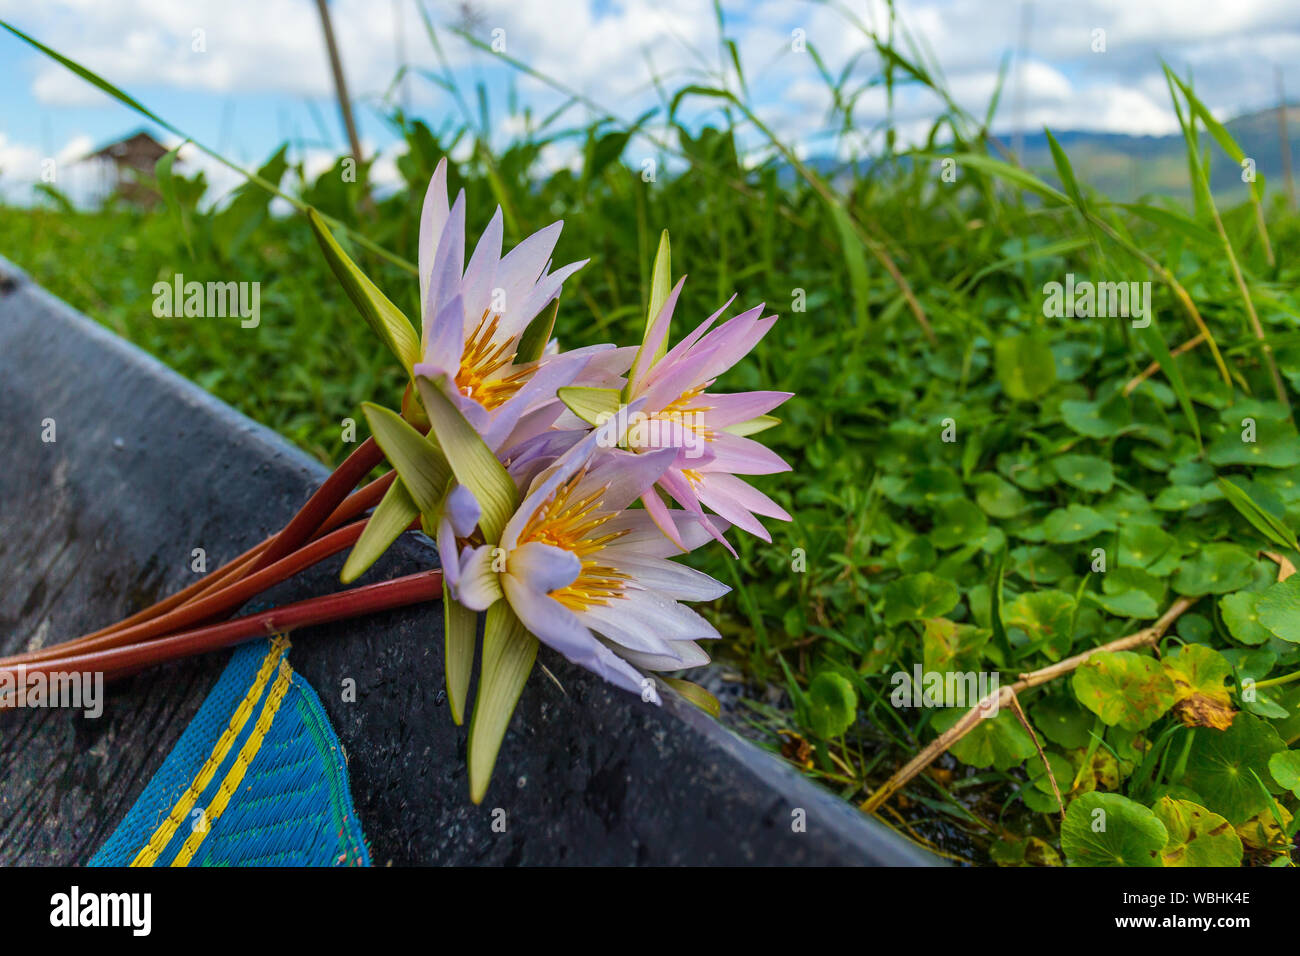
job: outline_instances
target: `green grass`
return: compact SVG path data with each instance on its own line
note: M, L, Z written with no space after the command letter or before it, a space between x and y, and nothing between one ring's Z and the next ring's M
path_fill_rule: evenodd
M997 672L1004 681L1144 627L1180 595L1195 599L1144 666L1119 656L1020 695L1066 800L1084 814L1095 790L1125 798L1113 832L1136 847L1187 800L1228 818L1244 842L1216 861L1286 862L1295 800L1270 769L1269 754L1300 738L1300 684L1249 685L1300 671L1295 632L1285 621L1300 603L1261 548L1300 560L1291 534L1300 523L1300 445L1289 407L1300 385L1300 220L1269 191L1261 203L1216 210L1206 187L1192 209L1158 196L1121 208L1077 181L1063 153L1050 184L1003 161L982 120L951 109L935 122L953 141L932 153L890 153L826 179L799 165L720 78L705 78L665 99L664 114L687 98L717 104L714 126L646 138L607 122L576 130L545 123L504 151L489 152L472 117L431 127L391 114L408 147L399 165L409 188L376 203L334 169L311 182L273 158L262 174L395 255L414 261L420 197L439 157L469 139L476 158L454 167L450 187L467 189L470 233L481 231L498 201L506 208L507 245L558 217L567 221L555 260L593 259L567 286L556 328L564 346L637 341L649 295L649 272L660 229L672 231L674 271L689 274L674 330L678 337L737 292L736 311L762 301L783 320L718 389L779 388L798 393L763 439L795 465L793 473L756 480L795 516L773 527L772 544L737 535L738 561L714 549L695 559L736 591L708 610L725 635L718 656L745 680L745 700L728 717L773 748L782 746L826 786L860 803L956 716L952 709L893 707L894 673L929 670ZM49 289L328 464L343 457L342 424L366 399L396 405L403 380L332 279L303 217L268 219L265 193L250 186L222 213L197 209L198 184L178 179L175 209L97 211L0 208L1 250ZM974 862L1053 862L1089 854L1062 826L1033 740L1005 710L911 783L880 817L920 842ZM237 319L155 319L151 286L180 272L188 279L261 282L262 326L241 330ZM1047 318L1042 287L1069 274L1093 281L1152 281L1153 325L1136 330L1126 318ZM1172 688L1193 660L1191 688L1237 712L1230 731L1183 726ZM391 262L353 246L353 255L407 315L419 315L415 280ZM538 176L538 151L553 137L577 137L586 146L582 172ZM939 85L923 62L866 34L891 54L882 81ZM1223 359L1203 342L1126 394L1126 383L1203 330ZM1212 772L1220 749L1263 782L1237 785ZM1189 132L1189 175L1203 185L1199 154L1213 139ZM767 142L758 159L739 161L737 138ZM1218 476L1238 482L1238 505L1225 498ZM644 157L658 159L657 182L640 177ZM957 157L955 182L941 178L942 157ZM843 105L859 90L828 78ZM1257 422L1257 442L1242 442L1243 418ZM1190 127L1198 104L1176 89ZM1260 340L1272 342L1280 395ZM687 161L684 173L664 174L670 155ZM1107 570L1092 572L1100 548Z

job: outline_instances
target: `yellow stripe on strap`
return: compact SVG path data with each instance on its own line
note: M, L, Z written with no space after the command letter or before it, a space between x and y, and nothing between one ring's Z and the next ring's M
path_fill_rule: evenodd
M179 867L188 866L189 862L225 809L231 796L237 791L249 766L257 754L265 736L272 724L284 696L292 683L293 671L286 658L280 662L279 673L255 726L246 740L235 761L205 812L205 826L191 832L170 866Z
M157 828L146 845L139 852L130 866L153 866L170 843L180 824L185 821L201 793L205 790L226 758L234 742L238 738L249 718L256 703L260 700L268 682L289 645L286 637L275 637L253 683L232 716L229 724L215 744L213 750L185 792L173 807L167 818Z

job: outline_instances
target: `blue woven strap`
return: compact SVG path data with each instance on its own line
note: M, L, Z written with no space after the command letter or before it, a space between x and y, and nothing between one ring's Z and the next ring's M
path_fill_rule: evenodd
M88 863L92 866L158 865L309 866L371 865L368 850L352 803L343 751L314 690L288 666L286 639L256 641L238 648L223 674L163 764L105 844Z

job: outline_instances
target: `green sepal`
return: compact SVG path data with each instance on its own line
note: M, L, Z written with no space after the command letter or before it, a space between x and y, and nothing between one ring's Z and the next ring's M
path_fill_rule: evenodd
M480 804L486 794L501 743L536 657L539 642L524 627L506 601L500 599L488 609L486 616L481 674L468 737L468 764L471 801Z
M350 584L373 565L376 561L421 513L399 476L394 476L393 482L371 515L346 561L340 576L341 583Z

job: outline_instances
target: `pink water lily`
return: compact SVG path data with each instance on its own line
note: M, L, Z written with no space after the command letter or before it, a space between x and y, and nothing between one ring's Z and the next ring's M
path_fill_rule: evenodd
M564 410L556 398L556 390L572 383L584 374L599 380L627 369L627 352L606 345L544 355L536 361L516 362L520 339L531 322L560 295L563 282L586 263L586 259L549 272L551 257L563 225L560 220L538 231L502 257L503 217L499 206L465 265L465 198L463 189L452 205L447 200L445 158L438 166L425 197L420 227L418 262L422 308L423 361L414 366L414 374L454 385L451 398L492 449L515 444L548 428Z
M626 446L643 453L661 447L677 447L678 453L656 484L686 510L700 517L711 534L736 554L722 534L727 522L770 542L770 536L756 515L789 521L789 513L736 475L761 475L790 470L790 465L761 443L725 430L768 413L792 396L790 392L756 391L727 394L708 391L718 377L748 353L776 323L776 316L763 318L761 304L713 328L730 302L700 325L656 362L654 357L665 342L673 313L684 279L672 291L650 329L629 377L628 400L643 402L643 418L628 431ZM670 510L653 488L641 500L668 537L685 549ZM704 507L725 521L704 514Z
M678 601L715 599L731 590L707 575L667 560L678 551L644 510L623 510L651 487L678 454L673 448L637 454L615 448L617 422L613 421L581 438L533 478L518 509L506 525L499 543L463 548L457 559L444 543L443 563L457 562L455 599L470 609L484 610L497 600L505 600L529 632L573 662L657 704L659 695L639 670L674 670L697 666L710 660L697 642L720 637L713 625ZM700 517L679 510L671 515L676 538L690 548L706 542L711 534ZM464 500L457 520L466 524L475 512Z

